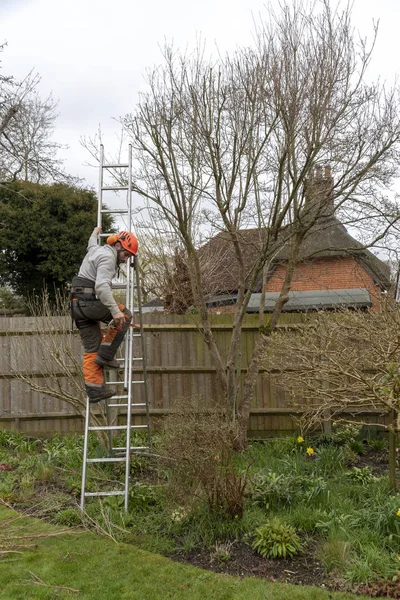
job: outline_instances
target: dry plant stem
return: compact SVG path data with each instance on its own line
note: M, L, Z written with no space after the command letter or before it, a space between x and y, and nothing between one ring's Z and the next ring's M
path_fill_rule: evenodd
M112 535L111 530L114 526L107 517L104 512L103 506L101 503L101 512L104 519L108 525L108 531L101 526L97 521L92 518L85 512L83 513L85 517L91 526L95 528L95 529L99 534L109 538L116 544L119 544L119 541Z
M32 580L24 580L23 582L27 584L33 584L56 590L72 592L73 593L79 593L82 591L70 587L53 585L44 583L40 578L31 571L28 571L32 577Z

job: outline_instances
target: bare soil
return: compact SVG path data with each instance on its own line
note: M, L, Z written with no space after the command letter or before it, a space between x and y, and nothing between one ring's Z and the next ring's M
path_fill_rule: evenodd
M237 542L229 549L229 558L223 559L217 557L214 552L207 550L197 550L177 555L170 556L173 560L219 573L224 573L239 577L249 576L261 578L276 582L318 586L333 589L340 589L339 582L333 583L331 577L326 574L322 565L315 557L314 549L308 548L300 555L292 559L280 560L267 559L263 558L254 552L250 545L242 542Z

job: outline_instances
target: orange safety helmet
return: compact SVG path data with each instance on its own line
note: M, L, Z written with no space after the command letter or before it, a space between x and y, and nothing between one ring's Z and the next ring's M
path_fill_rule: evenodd
M137 255L139 244L137 238L130 232L122 231L117 234L113 234L107 238L106 243L113 246L118 241L124 249L135 256Z

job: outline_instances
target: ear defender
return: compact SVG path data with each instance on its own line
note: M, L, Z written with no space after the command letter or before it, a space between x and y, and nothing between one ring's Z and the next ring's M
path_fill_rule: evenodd
M115 234L113 234L106 239L106 243L110 245L114 245L118 240L118 236Z

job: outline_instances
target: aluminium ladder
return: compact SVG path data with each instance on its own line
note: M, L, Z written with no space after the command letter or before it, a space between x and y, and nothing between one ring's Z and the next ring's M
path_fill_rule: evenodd
M124 350L124 358L119 359L123 372L123 379L116 381L110 381L106 377L106 385L111 385L123 388L122 392L117 391L117 395L104 401L107 426L91 425L91 408L98 405L90 405L88 397L86 401L86 410L82 475L81 500L81 509L85 510L85 498L96 496L124 496L124 509L128 511L129 493L130 457L136 452L151 451L151 440L145 348L143 330L142 308L138 256L126 262L125 283L112 282L113 289L124 289L126 294L126 305L133 315L133 321L126 334L123 346ZM124 229L131 231L133 226L132 211L132 146L129 145L128 164L104 164L104 148L101 144L100 149L98 208L97 225L102 226L102 214L111 214L118 215L124 222ZM87 465L91 463L116 463L125 462L125 475L123 489L111 491L98 491L90 492L86 491L87 475ZM104 431L108 434L110 449L110 456L101 458L92 458L88 456L89 444L89 436L91 431ZM127 191L126 208L103 208L103 191ZM104 172L109 169L115 173L117 169L128 169L127 185L104 185ZM144 446L131 446L131 434L132 430L145 430L148 444ZM146 417L146 425L132 425L132 411L139 408L144 409ZM112 433L119 431L126 432L126 446L113 446L114 438ZM111 413L116 411L117 423L121 409L126 409L126 425L112 424ZM141 380L133 380L132 367L134 362L138 362L142 367ZM143 402L133 402L133 390L141 385ZM98 239L98 244L102 238L108 237L111 233L100 233ZM139 315L139 325L135 325L135 315ZM139 342L139 349L134 354L134 347ZM136 294L137 306L135 306L135 290Z

